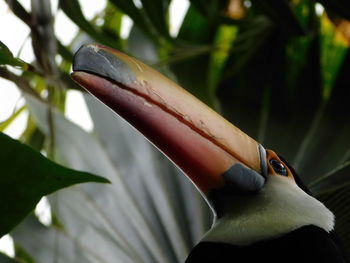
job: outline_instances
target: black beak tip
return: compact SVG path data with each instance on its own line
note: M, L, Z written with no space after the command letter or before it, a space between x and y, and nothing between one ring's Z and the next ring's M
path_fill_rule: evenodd
M127 84L135 81L135 76L127 64L123 61L115 54L108 52L107 48L99 45L88 44L80 47L78 51L75 54L73 60L73 67L72 65L73 72L80 71L89 73L105 78L109 79L118 83Z
M92 49L87 45L82 45L74 55L73 60L73 64L72 66L73 72L78 71L86 71L91 70L92 72L90 73L93 73L94 69L93 65L90 62L89 56L92 56L93 54Z

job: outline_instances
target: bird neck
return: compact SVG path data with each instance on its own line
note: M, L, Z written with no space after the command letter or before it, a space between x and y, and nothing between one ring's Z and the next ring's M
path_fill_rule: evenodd
M269 176L265 186L259 193L253 196L239 197L233 197L225 202L225 214L221 217L216 219L211 229L203 238L204 241L223 242L235 245L249 245L262 240L275 238L307 225L311 225L319 227L329 232L334 228L334 214L329 210L319 201L313 197L307 194L296 185L294 181L288 178L280 176Z

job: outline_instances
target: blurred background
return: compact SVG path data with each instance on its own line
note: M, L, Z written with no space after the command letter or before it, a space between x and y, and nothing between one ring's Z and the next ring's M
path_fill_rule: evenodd
M127 124L86 93L70 79L71 63L75 51L84 43L100 43L120 50L139 59L174 80L266 147L275 150L292 165L317 198L324 202L336 215L336 230L350 254L350 57L348 49L350 42L350 4L343 0L268 0L264 1L250 0L107 0L101 1L55 0L0 0L0 131L20 140L56 162L75 169L86 171L108 178L113 185L80 185L65 189L42 199L35 211L11 233L0 240L2 251L0 262L182 262L190 250L210 226L212 219L210 210L192 185L173 165Z

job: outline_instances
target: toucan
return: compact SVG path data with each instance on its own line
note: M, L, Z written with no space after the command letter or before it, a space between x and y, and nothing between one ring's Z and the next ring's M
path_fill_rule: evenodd
M331 263L348 262L334 231L334 214L312 195L289 164L273 151L264 147L172 81L138 60L111 48L96 44L88 44L81 47L74 56L72 79L79 84L118 114L139 131L187 175L210 205L215 216L212 227L192 250L186 260L187 263L200 262L270 262L299 262L327 262Z

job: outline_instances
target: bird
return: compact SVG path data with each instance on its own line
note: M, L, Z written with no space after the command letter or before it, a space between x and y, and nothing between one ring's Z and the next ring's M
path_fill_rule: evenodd
M211 228L191 251L186 259L185 263L206 262L348 262L341 244L334 231L335 219L333 214L327 207L314 197L291 166L279 155L263 146L185 90L147 65L117 50L97 44L85 44L74 55L72 79L132 125L173 162L192 182L207 202L214 214L214 221Z

